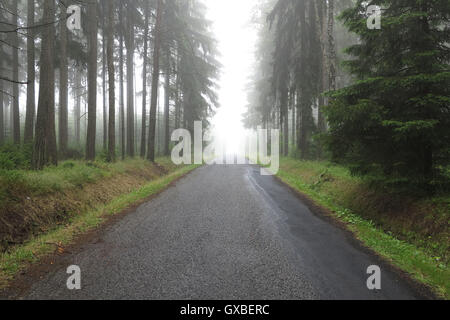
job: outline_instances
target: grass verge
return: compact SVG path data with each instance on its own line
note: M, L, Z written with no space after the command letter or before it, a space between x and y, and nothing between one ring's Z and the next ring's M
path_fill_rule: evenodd
M333 212L335 218L345 223L360 241L399 268L407 272L415 279L433 289L437 295L445 299L450 299L450 271L448 267L449 235L448 227L450 207L447 196L441 196L430 199L412 199L405 197L371 190L363 180L351 176L345 168L322 162L301 161L283 157L277 177L294 189L308 196L319 204Z
M105 204L96 206L95 208L71 217L65 224L57 227L50 231L38 236L33 237L28 241L23 244L12 247L6 252L0 254L0 288L6 287L16 274L24 269L32 263L38 262L39 260L55 251L55 245L63 248L71 244L79 236L98 227L112 216L121 212L130 206L140 202L145 199L165 189L170 183L188 173L199 166L194 165L181 167L177 169L172 168L171 172L147 183L131 192L114 198L113 200ZM118 167L124 164L117 164Z

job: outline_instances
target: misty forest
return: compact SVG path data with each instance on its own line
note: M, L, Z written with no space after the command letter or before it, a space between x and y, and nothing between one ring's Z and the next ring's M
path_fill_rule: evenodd
M217 103L214 87L219 65L215 58L216 54L215 42L209 31L209 23L204 16L205 7L198 1L170 1L165 4L161 1L87 1L83 3L82 20L83 29L72 32L67 28L67 8L80 1L15 1L1 1L2 63L2 113L0 143L33 144L31 168L40 169L48 165L57 165L58 160L76 157L94 160L103 149L106 160L113 161L119 158L142 156L154 162L156 154L167 155L169 151L169 128L192 127L194 119L207 121ZM136 81L141 81L142 91L136 92Z
M33 251L32 257L11 258L11 252L63 224L76 223L78 231L64 231L49 242L70 241L82 231L101 224L105 210L118 212L198 167L194 165L176 166L169 160L175 143L171 139L172 131L181 128L194 132L194 121L202 121L203 127L214 133L213 120L219 110L229 108L220 98L222 66L219 42L208 13L208 0L0 0L0 251L10 255L0 257L0 283L12 279L24 263L46 254L55 248L47 245ZM356 233L359 239L443 297L449 296L450 146L450 0L255 0L246 27L255 30L257 40L245 90L247 101L238 120L247 133L259 129L280 130L280 179L332 211ZM379 6L381 16L379 28L371 24L368 6ZM102 211L95 220L83 221L81 213L94 209ZM134 191L134 197L124 197Z

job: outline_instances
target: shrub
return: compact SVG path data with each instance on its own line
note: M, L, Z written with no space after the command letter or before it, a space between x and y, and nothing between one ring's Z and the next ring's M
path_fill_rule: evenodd
M19 171L13 170L0 170L0 203L11 199L14 194L21 194L17 191L24 188L24 178L23 174Z
M32 145L27 145L21 146L10 144L8 144L0 147L0 170L25 170L30 168L32 155Z

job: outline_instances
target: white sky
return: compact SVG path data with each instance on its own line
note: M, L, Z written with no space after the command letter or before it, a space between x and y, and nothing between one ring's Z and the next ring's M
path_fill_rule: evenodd
M232 152L236 151L240 139L245 138L245 131L242 124L242 114L245 112L247 103L247 95L245 89L251 74L251 69L254 59L254 51L257 38L257 31L249 25L253 8L257 0L205 0L208 9L208 18L213 21L213 28L216 38L219 42L219 51L221 55L219 59L223 66L221 79L219 81L220 86L219 99L221 106L216 116L213 120L213 124L215 128L214 134L217 139L225 139L227 144L227 151Z

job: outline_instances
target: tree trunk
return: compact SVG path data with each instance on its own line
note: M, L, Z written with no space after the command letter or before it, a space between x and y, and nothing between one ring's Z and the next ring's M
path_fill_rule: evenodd
M34 133L35 109L35 52L34 33L34 29L28 29L27 34L27 77L28 81L27 90L26 116L25 120L24 143L30 143L33 141ZM27 5L27 24L32 27L35 23L35 11L34 0L28 0Z
M321 1L318 9L320 28L322 53L321 51L321 78L319 90L321 94L319 98L319 113L318 124L319 132L324 133L326 130L326 122L325 117L323 113L323 106L327 105L327 100L322 94L327 90L328 80L328 73L327 52L326 36L327 24L327 1ZM319 157L321 157L321 149L320 151Z
M301 142L301 120L302 116L301 107L301 101L300 92L301 91L297 90L296 99L296 107L297 111L296 124L296 132L297 136L296 140L297 146L297 150L301 150L302 147Z
M124 41L123 30L124 28L122 12L120 9L119 12L120 38L119 53L119 76L120 80L119 105L119 129L120 135L121 157L124 161L126 152L125 145L125 114L124 107L125 109L124 100L124 57L123 53L124 49Z
M180 70L179 63L180 63L179 59L177 59L176 66L176 81L175 106L175 128L178 129L180 128L181 112L181 106L180 87L180 76L179 72Z
M98 31L97 22L97 0L89 1L87 8L88 28L88 43L89 47L88 58L88 127L87 132L86 155L86 160L91 161L95 161L96 151L96 129L97 89L97 35Z
M102 87L103 109L103 150L107 150L108 146L108 120L107 111L106 76L107 71L106 62L107 57L106 48L106 38L105 34L106 32L105 21L106 17L104 15L102 18L102 77ZM102 10L105 15L106 7L111 5L104 0L102 2ZM107 1L110 2L112 1Z
M60 79L59 102L59 141L60 155L65 156L67 152L68 144L68 69L67 46L67 27L65 23L60 23ZM60 17L61 21L65 21L67 15L66 12L66 6L62 3Z
M13 88L13 97L14 95L13 103L13 107L12 111L13 113L12 117L13 121L12 125L13 133L13 140L15 144L20 144L20 123L19 102L19 98L20 94L19 89L18 79L19 75L19 49L18 51L19 43L18 32L15 32L13 36L13 46L12 51L13 59L12 63L13 73L13 81L14 79ZM18 1L13 1L13 16L12 14L13 25L18 25Z
M127 155L130 157L134 157L135 153L135 142L134 103L134 25L132 11L133 7L129 1L127 4L127 20L126 18L127 35L125 39L126 47L127 51L126 56L127 54Z
M291 124L292 138L292 145L295 146L296 144L296 115L295 96L295 90L291 90L290 95L290 103L292 110L292 120Z
M302 101L301 110L301 151L302 159L307 159L310 155L309 145L311 132L311 128L313 120L312 113L311 105L309 100L306 99Z
M84 103L84 116L83 127L83 138L86 142L87 134L88 116L88 101L87 96L85 96ZM87 78L86 76L86 81L85 85L87 86ZM87 94L87 93L88 92L84 93Z
M155 24L154 39L153 66L152 85L151 102L150 117L149 130L148 153L148 160L154 162L155 160L156 116L157 107L158 101L158 89L159 85L160 61L161 33L161 28L163 8L163 4L162 0L158 0L157 5L156 26Z
M50 24L42 27L42 43L40 63L40 83L37 118L36 129L36 135L32 160L32 168L39 171L49 164L57 165L57 153L55 123L55 86L54 63L54 38L55 34L54 27L52 23L55 16L55 4L54 0L45 0L43 7L43 23Z
M305 83L300 83L298 89L297 93L298 123L298 140L297 138L298 148L303 156L304 148L305 148L304 141L304 117L305 119L304 111L305 89ZM306 10L305 1L300 1L299 9L299 13L300 29L304 31L300 34L300 44L301 48L300 53L300 60L302 67L305 67L307 63L307 36L305 31L307 30L306 17Z
M134 100L133 106L134 112L134 129L135 127L134 134L134 138L135 144L134 142L135 148L135 154L139 152L138 147L138 119L136 99L137 95L137 91L136 70L136 66L133 61L133 70L134 88L134 92L133 96Z
M5 137L4 136L4 97L3 80L0 80L0 145L3 145ZM3 65L3 60L1 60L2 51L1 53L2 48L0 46L0 69Z
M14 97L12 94L9 98L9 105L7 109L7 128L8 138L11 142L12 141L14 140L13 135L14 128L13 130L14 116L13 108L14 102ZM13 84L11 83L9 83L10 88L10 92L12 92L13 88ZM12 69L11 71L11 77L12 75ZM9 128L9 132L8 130Z
M329 4L328 9L328 40L329 62L329 89L332 91L336 90L337 87L336 82L336 61L337 57L336 52L336 48L334 34L334 0L329 0L328 3Z
M79 146L81 145L81 128L80 124L81 118L81 98L82 92L81 85L82 87L81 78L81 71L79 70L75 70L75 88L74 93L75 99L74 118L75 140L76 145Z
M143 81L143 87L142 110L142 118L141 141L141 157L145 159L146 153L147 142L146 140L147 114L147 110L146 106L147 102L147 78L148 48L149 26L149 18L150 14L149 5L149 1L145 1L145 19L144 42L143 65L143 75L142 73Z
M164 122L164 155L169 157L170 153L169 147L170 143L170 79L171 75L170 62L171 55L169 47L167 47L166 52L166 67L165 90L165 99Z
M5 103L4 96L4 81L0 79L0 145L4 144L5 140L5 111L5 106L4 101ZM4 56L3 45L4 44L0 43L0 69L2 69L3 71L4 64L3 60Z
M280 113L280 117L283 127L282 125L283 133L283 155L288 157L289 153L289 128L288 107L288 89L286 88L284 94L283 92L284 97L282 98L283 102L283 108Z
M114 1L112 1L105 6L108 12L107 40L107 57L108 69L109 91L109 112L108 135L108 161L113 162L116 160L115 151L115 84L114 56L114 39L113 35L114 23Z

